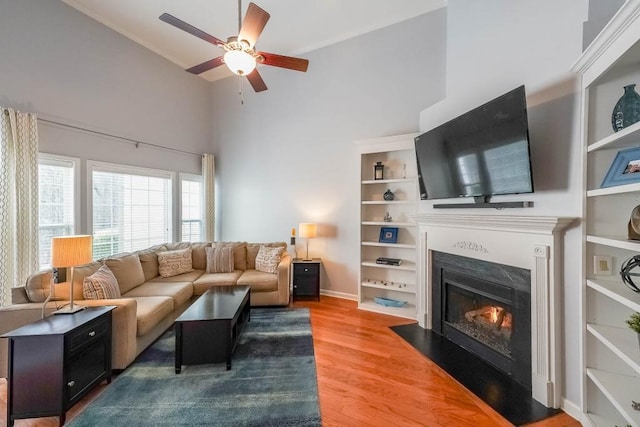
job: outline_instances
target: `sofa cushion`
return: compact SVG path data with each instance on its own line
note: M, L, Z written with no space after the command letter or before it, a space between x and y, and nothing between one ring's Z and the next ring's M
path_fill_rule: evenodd
M272 247L283 247L286 251L287 246L287 242L275 242L271 243L247 243L246 247L247 257L247 269L255 269L255 263L256 257L261 246Z
M234 270L247 270L246 255L246 242L217 242L212 244L212 247L216 247L228 245L232 246L234 250Z
M237 281L237 285L249 285L252 292L259 292L274 291L278 289L278 275L276 274L262 272L255 270L245 270Z
M210 288L216 286L231 286L235 285L239 277L243 274L243 270L234 270L233 272L227 273L220 273L204 274L199 278L193 282L193 289L194 295L200 295L207 291Z
M153 328L164 318L172 312L174 308L174 301L172 297L164 296L149 296L147 297L132 297L137 301L136 316L137 329L136 334L138 336L143 336Z
M183 305L190 299L193 294L193 287L190 281L184 282L147 282L135 288L123 295L124 298L135 297L160 296L168 296L173 298L176 307Z
M103 265L93 274L83 279L83 295L85 299L90 300L119 298L121 294L117 279L107 265Z
M198 242L196 243L191 243L192 253L192 267L195 269L199 269L203 270L206 269L206 265L207 261L206 256L206 248L211 247L211 244L207 242Z
M267 247L262 245L259 250L255 262L255 270L267 273L272 273L274 274L278 272L278 265L282 257L282 253L284 252L284 247Z
M97 271L104 264L98 261L73 268L73 292L74 300L84 300L83 291L83 284L84 278L91 275ZM70 282L64 282L57 285L55 289L55 295L61 298L68 299Z
M189 272L193 270L192 261L192 251L190 247L184 249L172 250L161 252L158 253L159 273L161 277L170 277Z
M150 248L143 250L137 251L138 256L140 260L144 275L146 281L150 280L158 276L159 276L158 262L158 258L157 253L159 252L168 251L167 247L163 245L157 245Z
M227 245L228 246L206 247L206 268L205 273L229 273L234 271L234 260L233 247Z
M40 271L29 276L26 281L25 288L29 301L34 302L44 302L49 294L49 289L51 285L51 281L53 276L53 273L51 269Z
M133 253L114 257L107 258L104 262L112 272L116 279L121 293L124 293L145 282L144 274L140 260L137 254Z
M180 282L192 282L200 277L205 270L192 270L192 271L174 276L163 278L161 275L149 281L150 282L159 282L163 283Z

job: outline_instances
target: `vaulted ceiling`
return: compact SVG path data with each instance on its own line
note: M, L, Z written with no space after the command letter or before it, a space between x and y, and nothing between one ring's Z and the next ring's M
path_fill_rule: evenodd
M221 49L157 19L162 13L166 12L222 40L238 33L238 0L62 0L67 4L180 66L187 68L221 55ZM435 10L446 5L446 0L255 0L256 4L269 13L271 17L257 44L258 49L285 55L304 57L304 53ZM203 78L212 81L232 75L224 66L201 74ZM246 11L249 1L241 1L242 16ZM398 40L397 43L411 43L411 40Z

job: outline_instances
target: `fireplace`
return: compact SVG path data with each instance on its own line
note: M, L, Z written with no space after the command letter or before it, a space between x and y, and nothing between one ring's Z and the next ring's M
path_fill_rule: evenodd
M432 251L433 330L496 367L531 391L531 312L530 271L523 269L441 252Z

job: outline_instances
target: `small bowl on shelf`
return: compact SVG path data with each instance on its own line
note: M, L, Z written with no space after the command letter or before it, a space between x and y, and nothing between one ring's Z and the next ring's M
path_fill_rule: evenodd
M375 303L383 306L394 307L402 307L406 305L408 303L405 301L401 301L388 298L380 297L374 297L374 301Z

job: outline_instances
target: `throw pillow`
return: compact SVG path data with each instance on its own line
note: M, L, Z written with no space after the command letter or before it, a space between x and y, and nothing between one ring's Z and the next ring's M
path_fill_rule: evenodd
M103 265L93 274L84 278L83 283L83 294L85 299L90 300L120 298L121 295L117 280L107 265Z
M158 254L159 272L160 276L165 277L170 277L189 272L193 270L192 265L192 251L190 247L188 248L176 250L159 252Z
M255 260L256 270L268 273L278 273L278 264L280 263L284 249L283 247L267 247L262 245L259 250Z
M232 246L219 246L214 248L210 247L205 247L206 255L206 273L226 273L233 272L234 268L234 251Z

